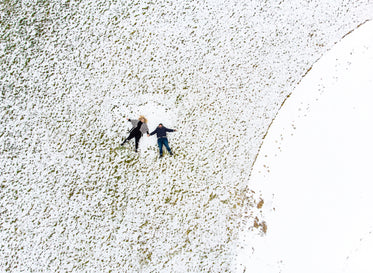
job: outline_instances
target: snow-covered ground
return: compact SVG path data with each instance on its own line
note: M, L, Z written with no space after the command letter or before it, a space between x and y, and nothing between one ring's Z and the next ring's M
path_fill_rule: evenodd
M188 1L184 0L166 1L51 1L1 1L0 6L0 116L1 120L0 135L0 271L20 271L173 272L230 272L237 268L235 257L242 244L239 231L249 230L254 233L263 231L261 190L252 191L248 182L253 164L264 136L282 103L313 64L347 33L373 16L373 2L364 0L305 1ZM142 139L139 155L134 154L132 142L123 148L118 146L129 126L124 117L135 118L141 114L148 118L151 131L160 122L179 131L168 136L176 157L158 160L155 137Z
M265 236L258 238L252 238L252 234L244 234L248 244L246 250L241 257L241 263L247 267L246 272L294 272L363 273L373 272L373 177L371 164L373 151L373 77L373 21L365 24L346 37L318 61L285 103L270 128L254 166L250 181L250 186L260 189L266 202L262 209L268 228Z

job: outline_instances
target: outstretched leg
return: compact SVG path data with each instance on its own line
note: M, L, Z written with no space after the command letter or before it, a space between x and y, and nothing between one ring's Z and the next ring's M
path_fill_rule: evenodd
M136 131L131 131L129 135L121 144L122 147L126 142L130 140L136 136Z
M119 145L123 146L129 139L130 138L127 138Z
M139 135L138 133L135 137L135 151L138 152L139 141L141 137L142 136L140 132L139 131Z
M162 138L158 138L158 144L160 156L161 158L163 154L163 152L162 148L163 144Z
M166 138L163 139L163 144L164 144L167 150L170 154L171 155L173 155L168 143L168 139Z

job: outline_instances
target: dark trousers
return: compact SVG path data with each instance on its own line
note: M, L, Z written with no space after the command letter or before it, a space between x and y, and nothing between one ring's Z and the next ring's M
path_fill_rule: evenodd
M159 138L158 139L158 144L160 155L161 157L163 154L163 145L165 146L168 152L172 155L172 153L168 143L168 139L164 137L162 138L163 137Z
M138 151L138 147L140 138L142 137L142 133L141 132L137 130L132 130L134 131L131 131L129 136L126 138L122 144L123 144L128 141L134 138L135 138L135 148L136 152Z

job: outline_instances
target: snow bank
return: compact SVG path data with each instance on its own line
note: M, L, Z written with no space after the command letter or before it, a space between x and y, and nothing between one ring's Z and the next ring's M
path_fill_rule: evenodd
M252 172L250 185L262 189L263 199L267 202L263 209L264 218L268 227L267 234L261 238L251 238L252 234L244 234L248 243L246 251L240 258L247 269L261 272L372 272L373 268L371 257L373 249L373 220L371 216L373 205L372 196L373 190L370 160L373 149L372 141L373 135L372 117L373 81L370 73L373 67L373 22L368 22L346 37L318 61L283 106L268 132Z

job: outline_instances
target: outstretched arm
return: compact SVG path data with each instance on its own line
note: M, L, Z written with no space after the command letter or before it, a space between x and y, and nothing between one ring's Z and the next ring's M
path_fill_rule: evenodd
M127 121L131 122L132 126L135 127L136 127L139 121L140 120L135 119L131 119L127 118Z
M148 136L154 135L157 131L157 129L154 130L154 131L147 135L150 135Z

